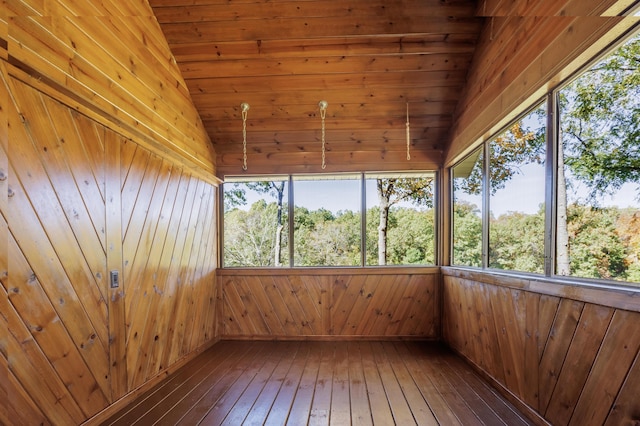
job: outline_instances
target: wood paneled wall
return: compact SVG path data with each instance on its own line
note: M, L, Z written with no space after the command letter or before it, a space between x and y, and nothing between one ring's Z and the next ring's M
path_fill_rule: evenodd
M637 22L637 18L601 17L605 13L619 13L622 6L631 4L632 1L568 0L517 1L488 0L479 2L478 13L487 17L468 77L464 95L457 107L448 151L444 164L449 165L468 152L478 140L488 138L523 112L550 89L569 76L592 56Z
M55 424L78 424L140 386L190 354L209 345L215 338L216 263L215 188L180 166L158 156L16 79L4 76L15 104L3 104L8 114L8 146L2 150L8 185L8 202L2 204L2 219L8 243L3 254L2 299L8 301L2 310L9 333L1 357L9 372L10 394L21 397L10 404L21 424L32 424L34 417ZM120 288L109 289L109 271L120 271Z
M72 0L43 1L39 0L8 0L3 3L2 19L6 22L8 30L2 41L6 42L7 60L78 100L85 108L119 124L121 131L136 134L137 142L151 150L160 152L192 170L205 180L211 179L215 172L215 154L166 40L147 1L104 0L99 2Z
M184 363L216 340L216 285L217 232L214 220L217 208L213 153L161 32L146 2L103 1L99 2L11 0L3 4L0 16L0 214L0 377L4 411L0 409L0 424L77 424L117 406ZM110 289L109 278L112 269L120 272L120 287Z
M640 294L631 292L592 289L482 273L471 273L447 268L444 273L443 301L443 338L452 347L468 359L500 386L553 425L611 425L636 424L640 419Z
M386 271L364 270L348 270L340 271L324 269L302 270L265 270L245 271L223 270L219 272L220 289L218 310L221 316L221 338L255 339L379 337L385 338L438 338L440 325L439 286L439 273L437 269L407 270L390 268Z

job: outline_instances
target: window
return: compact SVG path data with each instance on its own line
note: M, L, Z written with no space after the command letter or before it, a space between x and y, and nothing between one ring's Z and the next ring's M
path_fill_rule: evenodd
M367 223L366 242L366 265L424 265L435 264L435 234L434 189L435 174L431 173L408 173L404 174L365 174Z
M223 226L223 267L267 267L290 266L311 267L332 266L435 265L435 223L434 205L435 173L431 172L408 173L317 175L303 175L261 178L227 178L223 186L224 207Z
M545 235L545 169L544 165L546 146L546 109L543 104L511 125L489 143L490 156L489 169L490 188L489 201L489 267L493 268L538 273L544 273Z
M452 168L453 194L452 224L453 230L453 243L452 264L464 266L473 266L478 267L482 266L482 219L483 169L483 155L482 147L472 153L464 160Z
M557 101L559 106L560 120L558 157L556 267L557 275L640 282L640 62L640 34L630 40L589 68L558 92Z
M567 84L549 94L545 103L538 106L451 168L453 188L452 207L452 265L484 267L556 276L615 281L640 285L640 61L640 33L635 35L588 68ZM557 141L547 142L546 134L555 134ZM547 129L546 123L553 123L553 129ZM551 105L558 113L546 110ZM483 163L484 152L489 162Z
M224 235L223 266L232 267L244 266L257 267L280 267L289 265L288 236L289 232L288 221L288 194L289 186L288 177L270 177L264 180L257 179L249 181L228 179L224 186L223 196L224 214Z
M360 175L344 175L338 176L319 175L315 176L296 176L293 180L295 206L294 211L294 266L359 266L361 262L361 212Z

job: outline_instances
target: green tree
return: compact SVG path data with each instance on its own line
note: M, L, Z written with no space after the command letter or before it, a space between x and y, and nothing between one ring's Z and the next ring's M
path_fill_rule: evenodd
M557 273L564 275L573 274L575 256L569 257L570 243L569 229L571 217L567 210L567 188L572 183L566 179L568 175L579 182L583 182L589 188L588 201L595 206L599 196L615 192L624 184L630 182L637 184L640 195L640 129L640 34L624 44L576 79L559 93L562 149L558 152L558 204Z
M583 206L574 203L568 206L568 225L570 254L572 270L572 275L588 278L601 278L606 279L625 278L627 267L625 263L626 249L616 230L616 222L618 218L618 208L601 209Z
M416 210L412 208L401 207L390 210L391 221L393 225L388 232L388 263L398 265L421 264L435 264L435 258L434 248L435 240L434 217L433 209Z
M273 265L278 267L282 265L282 246L284 225L283 221L284 213L284 195L286 187L286 181L261 181L253 182L235 183L231 186L225 186L225 195L224 200L225 208L225 212L239 206L246 205L247 201L246 195L246 191L250 190L260 194L268 194L276 200L277 211L274 217L275 223L273 242ZM227 220L225 217L225 224Z
M504 132L497 137L489 144L490 156L490 164L489 177L491 194L495 194L497 190L504 188L507 181L517 174L523 164L535 162L540 163L544 162L546 126L537 126L532 131L525 123L526 119L521 119L513 124ZM456 180L456 189L463 191L468 194L478 195L482 193L483 181L482 154L480 154L478 160L470 171L467 179ZM539 108L532 113L539 118L545 113L545 108Z
M296 207L294 217L295 249L295 257L294 262L296 266L355 266L360 264L360 216L350 211L334 213L325 209L320 209L312 211L302 207Z
M489 143L490 163L489 171L490 195L505 187L506 183L519 173L522 166L528 163L544 163L546 127L538 124L545 113L545 108L538 108L528 116L516 122ZM482 266L482 224L477 207L456 199L454 203L454 248L454 261L458 264L472 266ZM493 252L489 254L492 267L520 270L539 270L538 266L523 262L527 269L522 269L520 264L514 260L516 253L509 253L515 246L507 242L510 238L500 230L492 229L502 224L493 220L490 224L490 236ZM483 188L483 152L479 150L475 161L464 176L460 176L454 179L454 195L458 192L474 195L481 195ZM545 228L535 220L525 225L537 227L523 231L534 234ZM532 122L536 125L531 129L526 124ZM511 229L520 234L523 230ZM520 254L525 254L521 249Z
M455 203L453 211L453 258L456 264L460 265L475 266L482 266L482 221L478 214L478 210L476 206L467 202L459 201Z
M418 206L433 207L433 178L427 178L420 179L416 178L394 178L392 179L377 179L376 185L377 189L379 213L378 226L378 246L377 248L379 265L386 265L387 261L387 239L389 227L389 212L392 206L396 205L402 202L409 202Z
M588 183L592 198L618 189L627 182L640 183L640 34L632 40L624 44L610 55L580 76L560 92L560 103L562 111L562 125L565 159L565 163L570 169L575 178Z
M286 184L286 181L260 181L246 184L248 188L262 194L268 194L276 199L277 212L276 215L276 225L274 235L274 265L278 267L282 266L281 259L282 251L283 219L283 201Z
M610 266L602 267L604 260L600 258L598 267L585 267L586 259L577 254L585 252L585 245L591 240L594 250L598 251L598 243L608 234L607 222L593 221L604 226L602 235L584 241L575 234L576 230L592 228L579 221L588 218L584 215L569 214L567 203L567 188L571 188L574 182L581 182L590 190L586 201L597 207L597 201L600 196L613 193L628 182L640 184L640 34L636 36L581 75L559 93L561 135L562 149L558 149L557 197L556 274L596 276L595 269L601 277L625 276L624 264L633 271L640 268L630 261L629 254L625 263L620 264L618 248L614 239L606 240L614 244L609 255ZM544 127L532 134L520 121L510 128L505 138L500 137L491 143L490 191L494 192L512 178L522 162L543 162L542 154L544 147ZM482 188L482 169L477 167L470 171L469 177L456 188L474 194L480 193ZM506 251L492 254L495 259L504 259ZM570 247L577 243L580 247ZM505 237L495 235L491 238Z
M510 212L497 218L491 218L490 225L490 239L489 266L495 268L540 273L544 273L544 234L539 230L544 230L544 209L542 208L535 214L527 214L519 212Z
M275 232L277 209L276 203L267 203L263 200L255 202L247 212L237 208L232 209L225 213L224 242L225 240L224 262L225 266L274 266L274 251L273 236Z
M640 283L640 211L637 209L627 208L621 210L617 221L616 228L627 250L626 254L627 276L628 281Z

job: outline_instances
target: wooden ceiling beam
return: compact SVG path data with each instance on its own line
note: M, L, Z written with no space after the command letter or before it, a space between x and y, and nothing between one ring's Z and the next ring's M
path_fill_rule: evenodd
M264 164L258 165L252 163L247 171L243 171L236 162L228 164L220 161L217 170L217 176L222 179L226 176L251 175L279 174L330 173L356 172L371 171L381 172L386 171L430 171L438 169L440 161L437 157L428 161L403 161L393 162L386 160L383 162L378 161L373 163L357 162L353 158L348 162L328 162L325 169L321 169L320 163L312 162L308 162L304 164L291 162L290 164L286 164L272 162Z
M382 142L374 141L352 141L346 142L332 138L324 143L327 151L344 153L355 152L378 152L383 150L386 152L404 152L406 157L406 142L402 139L388 139ZM317 152L321 151L321 142L317 140L302 139L295 144L272 144L247 143L248 152L262 153L273 152ZM442 153L444 149L434 144L429 140L421 139L412 139L410 146L411 152L418 149L422 152L432 151ZM242 150L234 149L236 147L230 144L220 146L218 155L237 154L242 154Z

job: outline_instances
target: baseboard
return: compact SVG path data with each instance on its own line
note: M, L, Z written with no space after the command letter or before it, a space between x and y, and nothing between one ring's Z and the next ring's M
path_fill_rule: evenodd
M220 340L258 341L441 341L437 338L428 336L413 336L409 335L405 336L367 336L349 335L345 336L329 335L310 335L288 336L257 335L253 336L238 335L225 335L220 337Z
M498 392L518 409L524 415L538 426L553 426L545 419L535 410L519 398L501 383L475 363L457 350L448 345L446 345L469 365L486 381Z
M92 426L101 424L113 415L128 405L141 395L162 381L199 355L217 343L221 339L216 339L207 343L195 350L184 356L149 380L137 388L133 390L104 409L82 423L82 426Z

